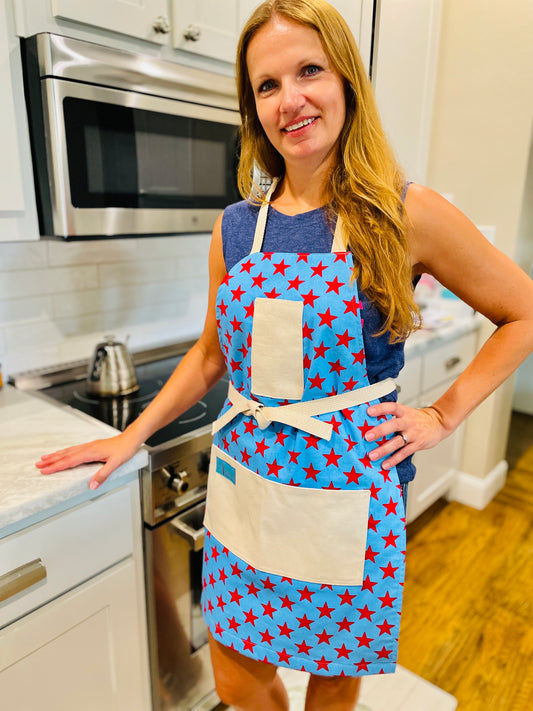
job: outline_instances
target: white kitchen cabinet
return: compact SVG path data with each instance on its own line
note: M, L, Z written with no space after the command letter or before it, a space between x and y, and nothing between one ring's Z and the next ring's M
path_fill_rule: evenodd
M0 164L0 241L34 240L39 238L37 214L34 194L29 137L26 122L21 63L18 41L12 29L12 19L9 13L10 7L4 0L0 0L0 94L2 98L2 111L0 111L0 153L2 157Z
M439 45L440 29L441 0L380 0L376 22L372 75L377 102L384 127L399 160L409 179L425 184L429 149Z
M472 332L450 340L413 358L406 357L406 364L398 379L399 389L398 399L401 403L414 407L425 407L430 405L441 396L475 355L476 343L476 333ZM459 470L464 432L462 424L448 437L433 448L417 452L413 458L417 471L414 481L409 483L407 514L407 523L411 522L439 498L447 493L451 488L454 478Z
M222 4L217 0L172 0L173 25L172 30L172 44L174 48L221 60L234 63L239 29L239 5L238 0L231 0Z
M141 2L133 2L131 0L69 0L50 0L53 17L62 18L102 28L134 37L160 43L166 43L171 27L168 12L168 0L145 0Z
M149 711L150 704L146 622L142 568L142 543L138 483L135 482L6 538L0 541L0 598L6 598L0 605L0 697L6 707L24 711L110 710ZM42 572L25 582L24 571L36 560L41 562L32 567ZM23 583L13 590L13 577ZM8 575L19 568L18 574Z

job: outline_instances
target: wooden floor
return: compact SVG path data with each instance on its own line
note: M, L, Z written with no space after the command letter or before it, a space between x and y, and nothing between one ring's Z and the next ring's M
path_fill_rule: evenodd
M533 707L533 417L514 413L507 459L512 467L505 487L482 512L457 503L440 501L407 527L407 571L398 663L455 696L460 711L531 711Z

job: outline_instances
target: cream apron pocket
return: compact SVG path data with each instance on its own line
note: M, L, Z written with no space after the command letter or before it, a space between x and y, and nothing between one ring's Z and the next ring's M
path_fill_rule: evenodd
M265 479L232 459L217 447L212 446L204 526L233 553L255 568L265 572L320 584L360 586L363 580L370 495L369 490L334 490L314 489L292 486Z
M302 334L303 302L279 299L257 298L254 303L254 312L252 329L251 378L251 393L267 397L299 400L302 396L304 387L303 372L303 339Z

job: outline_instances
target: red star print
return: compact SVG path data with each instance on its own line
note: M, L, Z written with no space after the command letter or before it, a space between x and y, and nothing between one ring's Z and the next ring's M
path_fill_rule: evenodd
M324 313L317 312L320 319L319 326L326 325L331 328L332 326L332 322L338 317L330 313L332 312L328 307Z
M365 631L362 636L358 637L356 635L355 639L359 640L358 647L365 646L369 648L370 648L370 644L373 640L374 639L368 637Z
M327 465L330 466L337 466L338 462L341 457L341 455L335 453L334 449L332 448L329 454L324 454L321 456L325 457Z
M274 590L275 586L275 584L271 581L270 580L268 576L263 582L264 588L269 590L272 591Z
M338 296L339 292L339 289L343 286L342 282L339 282L339 281L336 275L333 281L325 281L328 286L326 293L331 292L335 292Z
M358 353L354 354L352 354L353 358L353 362L352 365L354 365L358 363L363 364L365 359L364 349L361 349Z
M235 617L232 618L227 620L229 625L229 629L231 629L237 632L238 628L241 624L242 623L238 623L235 619Z
M311 463L308 467L304 467L303 469L306 473L306 480L308 479L312 479L317 482L316 476L320 473L320 470L316 469Z
M220 568L222 569L219 569L219 581L221 581L224 585L228 576L227 575L225 572L224 568Z
M314 307L314 303L319 297L313 293L312 289L306 294L302 293L302 297L304 304L305 305L309 306L312 308Z
M310 388L316 388L321 389L322 385L326 378L321 378L319 374L317 372L316 376L307 378L309 383L310 383Z
M327 363L330 365L330 373L335 372L339 375L340 375L342 371L346 369L346 367L341 365L340 360L340 359L335 360L337 361Z
M224 610L224 608L227 603L223 600L222 596L217 596L217 607L221 608L222 610L223 612Z
M273 274L279 273L285 276L285 272L289 266L289 265L285 263L283 259L280 263L274 264L274 270Z
M262 261L271 261L273 256L273 253L271 252L269 253L266 252L262 253Z
M246 449L242 450L241 449L240 455L241 453L241 458L244 464L248 466L251 455L249 455Z
M297 258L297 262L303 261L303 262L307 263L308 261L308 256L310 256L306 253L298 253Z
M297 591L300 595L300 601L307 600L312 603L312 595L315 593L310 591L306 585L303 589Z
M343 334L336 334L337 341L337 345L340 346L344 346L349 347L349 341L354 339L354 337L349 335L349 333L347 328Z
M304 613L303 617L299 618L298 617L296 618L299 623L299 628L303 627L309 630L310 630L310 625L312 624L313 620L308 619L306 615ZM301 600L303 599L302 597Z
M261 590L255 586L253 582L249 584L246 584L248 588L248 595L252 595L253 594L256 598L258 597L257 593Z
M390 472L387 470L381 469L379 473L383 476L384 482L389 482L391 481L390 476Z
M240 302L241 299L245 292L241 287L240 284L235 290L231 290L232 296L232 301L236 300Z
M356 445L358 443L350 438L352 437L347 437L349 438L345 438L344 441L347 444L348 448L347 452L351 451Z
M255 621L260 618L253 613L252 609L248 610L250 611L244 613L245 615L245 622L250 624L255 627Z
M371 498L378 500L378 494L381 490L381 488L376 487L373 481L371 485L370 492Z
M252 642L250 636L245 640L243 640L244 649L249 651L253 653L253 649L256 644Z
M262 441L257 441L256 444L256 454L261 454L259 455L264 456L265 451L270 448L266 443L266 441L264 437Z
M231 602L233 602L240 606L240 601L243 597L243 595L239 594L238 590L236 588L232 593L230 590L230 594Z
M288 582L291 586L292 584L292 579L288 577L284 576L281 579L281 583L286 582Z
M289 450L288 452L289 456L289 463L293 463L298 464L298 457L300 456L301 452L297 452Z
M285 440L289 435L283 432L284 431L280 431L276 433L276 438L275 443L279 443L283 446L285 442Z
M361 302L359 301L356 302L356 298L354 295L351 300L345 301L344 302L346 308L344 313L354 313L356 316L358 311L361 307Z
M348 255L348 252L334 252L335 258L335 262L340 261L344 262L346 263Z
M315 632L315 636L317 636L319 645L320 644L330 644L330 640L333 636L332 634L328 634L325 629L319 634Z
M277 464L277 461L275 461L271 463L267 463L268 472L268 475L272 475L276 477L277 478L279 478L279 473L280 471L283 467Z
M299 644L297 643L296 645L298 649L298 653L300 654L304 654L309 655L309 649L310 651L313 647L309 645L304 641L303 641Z
M287 623L283 623L283 625L278 625L278 627L280 631L280 636L286 636L290 639L290 635L294 630L288 627Z
M244 428L246 433L253 435L255 430L257 427L257 423L251 417L246 423L245 421Z
M367 433L374 428L373 427L373 426L368 424L368 421L365 419L363 426L358 426L358 430L359 429L361 433L361 437L364 438Z
M219 304L218 305L221 315L226 316L228 306L221 300Z
M312 334L314 333L314 329L311 329L307 323L303 323L302 333L302 337L312 339Z
M363 657L360 662L356 663L357 669L357 671L368 671L368 666L369 662L365 661Z
M231 564L231 566L232 570L231 575L235 575L240 578L241 578L242 571L239 567L238 564Z
M391 514L395 515L396 513L397 503L394 503L391 496L389 503L383 504L383 505L387 512L386 515L387 517L390 513Z
M281 292L277 292L275 288L274 288L269 292L265 292L265 296L270 299L274 299L278 298L281 294Z
M330 420L326 420L324 421L331 425L335 433L339 434L339 430L341 423L341 422L336 420L335 416L332 416Z
M343 645L339 648L335 648L336 653L337 651L338 658L344 657L348 659L349 659L349 654L354 650L346 648L345 644L343 642Z
M239 435L237 431L236 430L232 430L231 433L231 439L232 443L237 443L239 439Z
M386 567L381 567L381 571L382 570L384 574L384 578L390 577L394 579L395 577L394 573L398 570L398 567L392 567L392 565L390 561Z
M290 611L292 611L292 607L295 603L296 602L290 600L287 595L282 598L280 596L280 599L282 603L281 608L287 607Z
M396 548L396 539L399 538L399 535L393 535L392 529L389 534L386 536L382 537L385 543L385 548L391 546Z
M386 619L382 624L377 624L376 627L381 630L380 631L380 636L384 634L389 635L394 626L388 623Z
M304 435L303 438L306 442L306 449L311 448L319 449L318 448L319 438L313 435L307 435L309 436Z
M324 616L326 617L331 618L331 612L333 612L335 608L331 607L328 606L326 602L322 607L318 606L317 609L320 613L319 618Z
M277 652L279 658L279 662L284 662L288 664L289 664L289 660L292 655L288 654L285 648L281 652Z
M340 622L336 622L339 627L339 632L343 630L350 632L351 630L351 626L354 624L353 621L348 621L348 620L345 615L343 620Z
M224 630L220 624L218 623L217 622L215 629L215 633L221 636Z
M372 615L375 614L375 611L369 609L367 604L364 608L357 608L360 614L360 618L358 619L367 619L372 622Z
M320 357L324 357L325 359L325 354L327 350L331 347L325 345L323 341L319 346L315 346L314 348L315 352L315 356L316 358Z
M365 454L363 458L359 459L359 460L364 467L367 468L371 468L372 466L372 464L368 456L368 454Z
M388 591L387 591L385 595L382 597L378 597L378 598L382 603L381 607L392 607L392 603L397 599L392 597L391 597Z
M345 409L341 411L345 418L351 422L353 422L353 416L354 412L353 409Z
M377 551L373 551L373 550L370 545L366 550L365 559L366 560L370 560L374 563L375 563L375 559L378 554L378 552Z
M220 553L216 547L213 547L211 551L211 556L215 561L217 560Z
M255 286L261 289L265 280L267 279L261 274L258 275L252 278L252 286Z
M252 319L254 314L254 309L255 303L251 302L248 306L244 305L245 313L245 318ZM243 358L246 354L247 353L243 353Z
M329 671L329 664L332 662L328 660L327 661L323 655L321 659L316 661L317 667L317 671L321 669L323 669L327 671Z
M377 525L382 521L374 519L373 515L371 514L368 521L368 529L377 532Z
M263 603L262 605L264 609L263 616L267 615L271 617L272 620L273 618L273 613L276 612L276 608L273 607L270 602L270 601L265 604Z
M209 585L214 586L215 582L216 582L215 579L214 575L211 573L209 577Z
M252 267L253 267L253 263L251 259L249 259L249 260L243 263L240 270L242 272L246 272L249 274Z
M304 283L304 280L301 280L298 275L297 277L291 280L288 280L289 287L287 288L290 289L292 288L298 291L300 286Z
M352 599L357 596L354 594L350 594L348 589L347 588L343 594L337 594L340 599L340 603L341 605L345 604L352 605Z
M358 383L358 380L357 380L352 377L348 380L343 382L343 386L345 390L350 391L355 389Z
M345 476L346 474L347 480L346 484L352 483L359 484L359 480L362 475L363 474L355 472L355 467L351 467L353 468L348 472L343 472Z
M311 267L312 273L312 275L322 277L323 272L326 268L326 266L322 264L322 262L319 263L319 264L313 267Z
M234 360L235 359L232 359L230 365L232 372L240 371L242 363Z
M303 367L308 370L311 368L312 362L312 361L308 354L306 354L303 359Z
M262 640L261 640L264 644L265 642L271 645L271 642L275 637L269 633L268 629L267 628L264 632L260 632Z
M387 658L387 660L392 652L392 650L386 650L384 646L380 651L377 651L378 659L385 658Z

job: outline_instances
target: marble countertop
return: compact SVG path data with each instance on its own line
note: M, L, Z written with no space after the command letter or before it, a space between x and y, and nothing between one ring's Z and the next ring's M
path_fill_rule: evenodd
M465 315L455 316L441 325L434 329L422 328L411 335L406 342L405 347L405 355L407 359L421 354L468 333L478 330L483 322L483 318L480 314L472 315Z
M35 466L42 454L83 442L116 434L116 430L68 407L51 404L43 398L6 385L0 391L0 538L4 537L85 501L95 498L112 489L136 478L138 470L147 464L148 458L146 450L141 450L128 462L115 471L98 490L93 491L88 488L89 481L100 465L96 464L84 465L51 475L43 476Z

